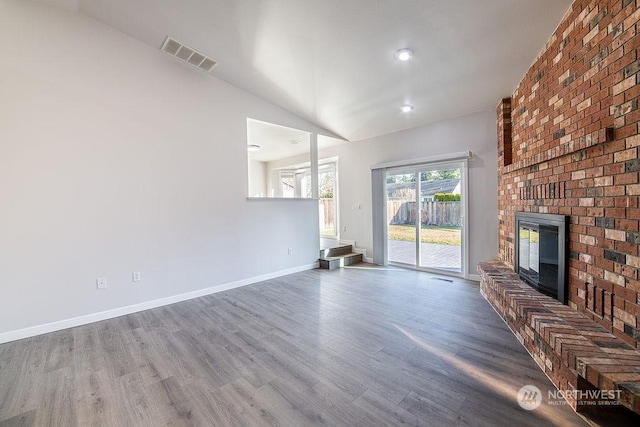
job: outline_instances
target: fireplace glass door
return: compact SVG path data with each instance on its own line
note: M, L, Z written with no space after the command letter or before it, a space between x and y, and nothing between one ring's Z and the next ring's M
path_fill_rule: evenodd
M519 224L519 252L518 259L519 273L522 278L530 284L535 286L538 290L554 298L558 298L558 266L559 262L558 251L558 226L535 224L522 221Z
M525 276L534 282L538 282L539 272L539 230L537 225L523 222L520 226L520 230L519 235L520 241L519 264L520 274Z

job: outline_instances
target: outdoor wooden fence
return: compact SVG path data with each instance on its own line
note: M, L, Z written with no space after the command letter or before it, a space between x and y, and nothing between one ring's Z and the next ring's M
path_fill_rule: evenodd
M461 226L462 222L461 201L449 202L427 201L421 203L422 216L421 221L421 225L450 226ZM390 218L390 225L415 224L417 215L416 202L410 202L398 200L389 200L387 203L387 218Z
M320 202L319 211L321 224L325 225L324 226L323 230L333 229L335 223L334 212L334 199L322 198L321 197Z
M446 202L428 201L421 203L422 213L421 223L425 225L448 226L462 226L461 211L461 202ZM415 224L416 214L416 202L409 202L397 200L391 200L387 202L387 218L391 218L389 224L394 225ZM325 229L332 229L335 223L334 212L334 199L320 199L320 219Z

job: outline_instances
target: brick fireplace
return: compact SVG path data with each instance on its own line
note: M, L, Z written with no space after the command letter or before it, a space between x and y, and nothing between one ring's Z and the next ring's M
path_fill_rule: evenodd
M616 388L625 394L624 405L640 414L640 253L640 190L638 150L640 146L640 0L575 0L558 27L511 96L502 100L497 107L498 157L498 181L499 261L480 264L481 291L559 389ZM520 281L515 272L516 212L562 215L569 218L567 290L567 306L537 293Z
M640 237L638 200L640 195L638 147L640 143L640 121L638 73L640 67L639 0L576 0L511 97L503 100L498 107L499 193L499 258L509 266L514 266L515 211L570 215L568 301L570 307L583 313L632 346L640 346L640 309L639 252Z

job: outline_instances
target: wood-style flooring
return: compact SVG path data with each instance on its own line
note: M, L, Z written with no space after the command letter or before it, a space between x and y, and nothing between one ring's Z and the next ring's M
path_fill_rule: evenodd
M456 279L446 281L424 272L378 268L361 265L334 271L312 270L144 312L0 345L0 425L71 426L138 426L180 425L217 426L301 426L312 425L345 426L439 425L504 426L586 425L569 407L544 405L531 412L519 407L515 394L527 383L539 387L545 398L552 385L479 293L477 284Z

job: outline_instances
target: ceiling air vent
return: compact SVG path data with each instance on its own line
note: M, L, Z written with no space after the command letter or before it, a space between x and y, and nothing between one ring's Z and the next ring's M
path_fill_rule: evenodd
M167 36L161 48L162 51L180 59L180 60L207 72L211 71L217 64L217 62L201 53Z

